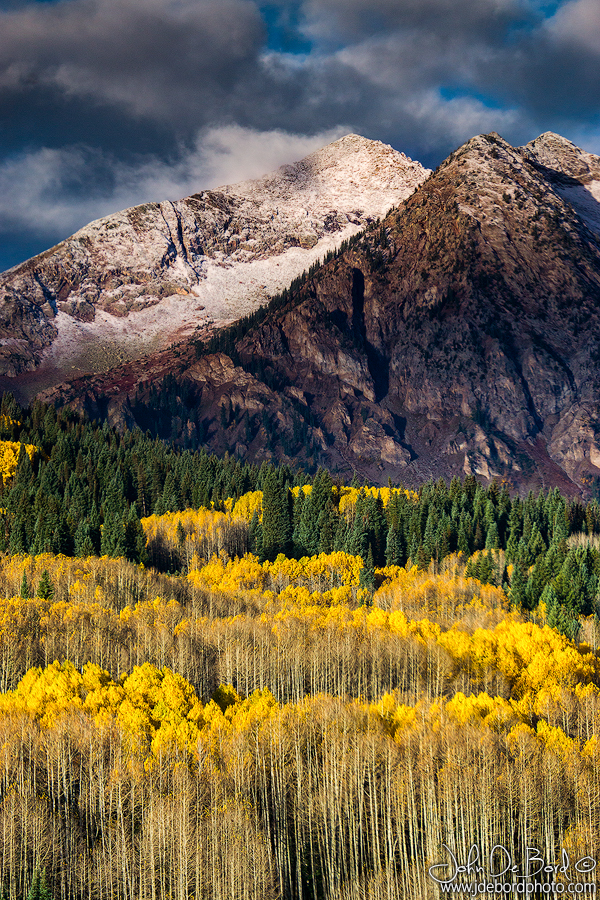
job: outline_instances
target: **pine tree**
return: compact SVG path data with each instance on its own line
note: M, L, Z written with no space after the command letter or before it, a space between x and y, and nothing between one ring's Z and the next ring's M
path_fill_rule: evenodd
M333 483L331 477L327 471L319 469L314 479L310 495L303 501L301 514L298 529L298 543L302 550L302 555L314 555L318 552L320 537L320 528L324 521L322 515L327 507L332 503L332 493Z
M346 548L348 537L348 526L343 515L339 515L337 518L336 530L334 540L333 551L342 551Z
M380 496L375 498L369 495L367 499L367 513L369 524L369 537L370 543L373 553L374 562L376 566L381 566L385 565L386 534L387 524L382 500Z
M480 521L477 521L475 531L473 542L473 546L475 550L483 549L485 542L484 533L482 525Z
M388 531L386 543L386 565L402 565L404 561L403 554L402 539L398 528L392 526Z
M419 570L423 570L427 569L429 565L430 560L427 555L422 544L421 544L418 549L416 556L416 564Z
M36 867L33 874L32 881L27 897L27 900L52 900L52 893L47 882L45 869L40 872Z
M318 553L331 553L334 548L335 539L337 528L337 521L338 517L332 500L330 500L327 505L321 513L317 524L319 536Z
M74 552L77 557L83 558L95 555L97 553L97 549L92 541L90 524L88 520L81 520L75 533L74 540Z
M54 588L48 570L44 569L41 576L37 592L37 596L43 599L51 599L54 595Z
M512 605L517 608L522 608L526 603L526 588L527 580L523 573L520 562L517 560L514 565L511 579L510 590L510 597Z
M373 554L370 546L365 561L359 576L359 587L368 590L372 596L372 593L376 586Z
M470 549L467 529L464 518L461 516L458 533L457 546L457 550L465 555L469 555Z
M23 599L30 599L30 589L29 584L27 578L26 572L24 571L21 583L20 592L20 597Z
M577 639L581 626L579 619L573 613L558 602L555 597L552 602L548 604L547 621L548 625L569 639L575 641Z
M8 548L10 555L15 555L27 552L29 547L25 524L23 515L19 514L13 522L8 543Z
M125 530L121 516L118 514L109 514L105 520L102 528L101 549L101 556L107 555L116 558L125 555Z
M498 549L500 544L498 528L496 521L492 521L489 525L487 532L485 543L485 548L488 550L494 549Z
M61 554L66 555L70 555L73 551L73 539L64 515L61 515L53 533L52 540L52 551L57 555Z
M355 510L354 521L350 530L349 530L346 549L349 554L360 556L364 560L366 559L369 546L369 533L364 491L361 490L356 501Z
M288 488L282 486L274 470L273 469L265 480L263 491L263 519L262 524L263 554L266 559L274 560L279 553L289 554L291 550L292 528L289 494Z
M519 502L515 500L510 513L508 523L509 534L506 549L506 557L507 563L513 562L516 558L522 531L521 516L521 511Z
M34 540L31 550L32 554L37 555L52 551L52 538L48 526L47 520L44 511L40 511L36 521L34 532Z
M487 584L492 583L494 571L494 561L491 552L488 549L487 553L482 553L479 570L479 579L482 584Z
M429 510L424 533L422 547L423 552L422 559L428 564L434 554L436 545L436 523L437 517L435 508L431 505Z
M124 556L128 559L133 562L145 564L147 562L146 543L146 537L139 517L137 511L136 505L134 502L130 507L127 519L124 526L122 547Z

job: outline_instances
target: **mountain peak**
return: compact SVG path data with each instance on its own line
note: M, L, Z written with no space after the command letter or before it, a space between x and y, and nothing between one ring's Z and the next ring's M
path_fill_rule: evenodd
M406 199L430 172L416 162L381 142L349 134L294 163L261 178L198 193L178 201L143 204L94 221L62 243L0 276L0 375L14 376L25 370L38 370L29 380L44 386L87 372L102 372L125 360L138 358L186 337L242 317L267 302L328 252Z
M561 135L551 131L547 131L537 137L528 143L525 147L539 152L542 148L551 148L556 150L561 148L578 150L575 144Z
M546 132L536 138L520 149L526 158L569 178L576 179L582 183L600 177L600 157L591 154L578 147L569 140L552 132Z
M363 198L365 190L370 196L369 204L376 203L376 194L382 197L375 217L383 216L394 203L387 198L398 192L398 199L405 199L407 180L413 187L425 177L429 171L389 145L354 134L349 134L317 150L300 160L283 166L274 172L253 180L225 186L217 189L238 196L257 198L266 203L276 203L282 190L288 197L290 187L299 193L298 199L306 203L306 195L312 193L321 205L325 203L346 205L351 202L351 196L358 186ZM365 177L368 172L368 185Z

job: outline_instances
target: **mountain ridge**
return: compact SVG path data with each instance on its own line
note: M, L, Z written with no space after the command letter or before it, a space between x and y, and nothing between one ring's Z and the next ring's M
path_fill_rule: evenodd
M495 133L475 137L457 150L401 205L316 272L293 296L243 335L221 344L221 356L196 359L193 346L182 346L161 371L174 372L189 385L195 406L186 424L213 449L258 459L270 456L319 462L384 483L388 476L415 484L429 477L475 474L485 480L499 478L519 488L557 484L570 495L590 490L600 477L600 420L597 401L600 382L600 235L590 220L600 160L553 135L544 135L522 148L514 148ZM129 387L121 392L116 378L51 395L56 402L74 402L94 413L103 395L104 411L114 422L143 423L142 409L152 381L132 367ZM211 363L220 374L211 376Z
M78 373L104 371L120 361L141 356L164 347L186 335L235 319L269 300L318 259L410 194L430 171L387 145L349 134L296 163L258 179L195 194L180 201L144 204L95 220L62 243L0 275L0 374L14 376L24 371L35 372L42 361L41 380L48 386Z

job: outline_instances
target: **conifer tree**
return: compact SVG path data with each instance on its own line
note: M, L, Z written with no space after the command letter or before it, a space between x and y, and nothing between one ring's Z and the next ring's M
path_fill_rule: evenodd
M423 552L422 557L428 564L434 554L436 543L436 521L437 517L435 508L431 505L429 510L424 533L422 547Z
M485 548L488 550L499 548L500 542L497 523L493 519L488 526L485 544Z
M387 524L384 511L383 502L380 496L376 497L369 495L367 499L367 513L369 525L369 539L373 554L374 562L376 566L383 566L385 562L386 536L386 528Z
M101 547L101 556L107 555L113 557L122 557L125 553L125 531L122 518L118 513L109 513L105 520L102 528Z
M320 525L324 520L321 516L332 501L332 494L333 482L327 470L319 469L314 479L310 495L303 501L301 514L298 529L298 543L304 554L311 556L318 552L320 535L319 530Z
M398 528L392 525L388 531L386 543L386 565L402 565L404 561L403 556L402 539Z
M337 530L337 521L338 517L332 500L330 499L328 503L321 513L319 517L318 525L319 541L317 549L319 553L331 553L334 548L335 538Z
M43 599L51 599L54 595L54 588L48 570L44 569L41 576L37 592L37 596Z
M137 512L136 504L132 503L130 507L127 519L125 523L123 534L123 555L133 562L145 564L147 562L146 545L146 538L143 527Z
M548 606L547 615L547 619L548 625L571 640L576 640L582 625L576 615L571 611L566 609L558 600L554 594Z
M47 882L45 869L40 872L37 868L33 874L32 882L27 896L27 900L52 900L52 893Z
M23 515L17 514L16 518L13 522L8 543L8 550L11 555L15 555L27 552L29 547Z
M348 535L347 544L347 552L353 555L361 556L364 561L366 559L369 546L369 534L368 521L366 513L366 502L364 492L362 489L358 496L355 506L355 510L354 521Z
M61 515L55 528L52 538L52 552L56 554L70 555L73 551L73 540L67 523L63 514Z
M91 538L91 531L89 521L81 520L74 535L74 552L76 557L88 557L94 555L98 550L94 545Z
M26 573L27 572L23 571L23 575L21 583L20 592L20 597L23 599L30 599L30 589Z
M494 567L494 561L490 550L489 550L481 555L481 560L479 570L479 579L482 584L488 584L493 581Z
M344 516L340 515L337 518L333 549L335 551L342 551L346 548L348 539L348 527Z
M369 547L364 565L360 571L359 580L359 586L367 590L372 593L375 589L376 586L374 562L371 547Z
M512 605L518 609L523 607L526 603L526 586L527 580L523 573L520 562L517 560L514 565L510 585L510 597Z
M457 546L457 550L465 555L469 555L470 549L466 524L463 516L461 516L458 533Z
M430 560L427 555L422 544L418 548L415 563L420 570L424 570L428 567Z
M274 560L279 553L289 554L291 548L292 528L289 494L288 488L282 486L274 470L271 470L265 480L263 490L263 517L262 526L263 554L266 559Z

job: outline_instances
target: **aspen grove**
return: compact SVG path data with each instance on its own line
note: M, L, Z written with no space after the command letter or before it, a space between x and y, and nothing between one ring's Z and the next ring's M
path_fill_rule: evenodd
M0 435L8 445L4 454L0 523L0 888L10 900L36 896L76 900L385 900L438 897L441 890L428 871L449 855L464 861L475 844L486 860L498 845L517 862L533 846L550 862L600 856L600 665L597 652L600 506L566 500L556 490L519 499L497 484L429 482L419 490L341 483L324 470L308 473L266 463L257 466L171 448L138 432L122 434L38 404L25 411L5 396L0 413ZM539 885L568 880L589 888L589 875L573 870L535 875Z

